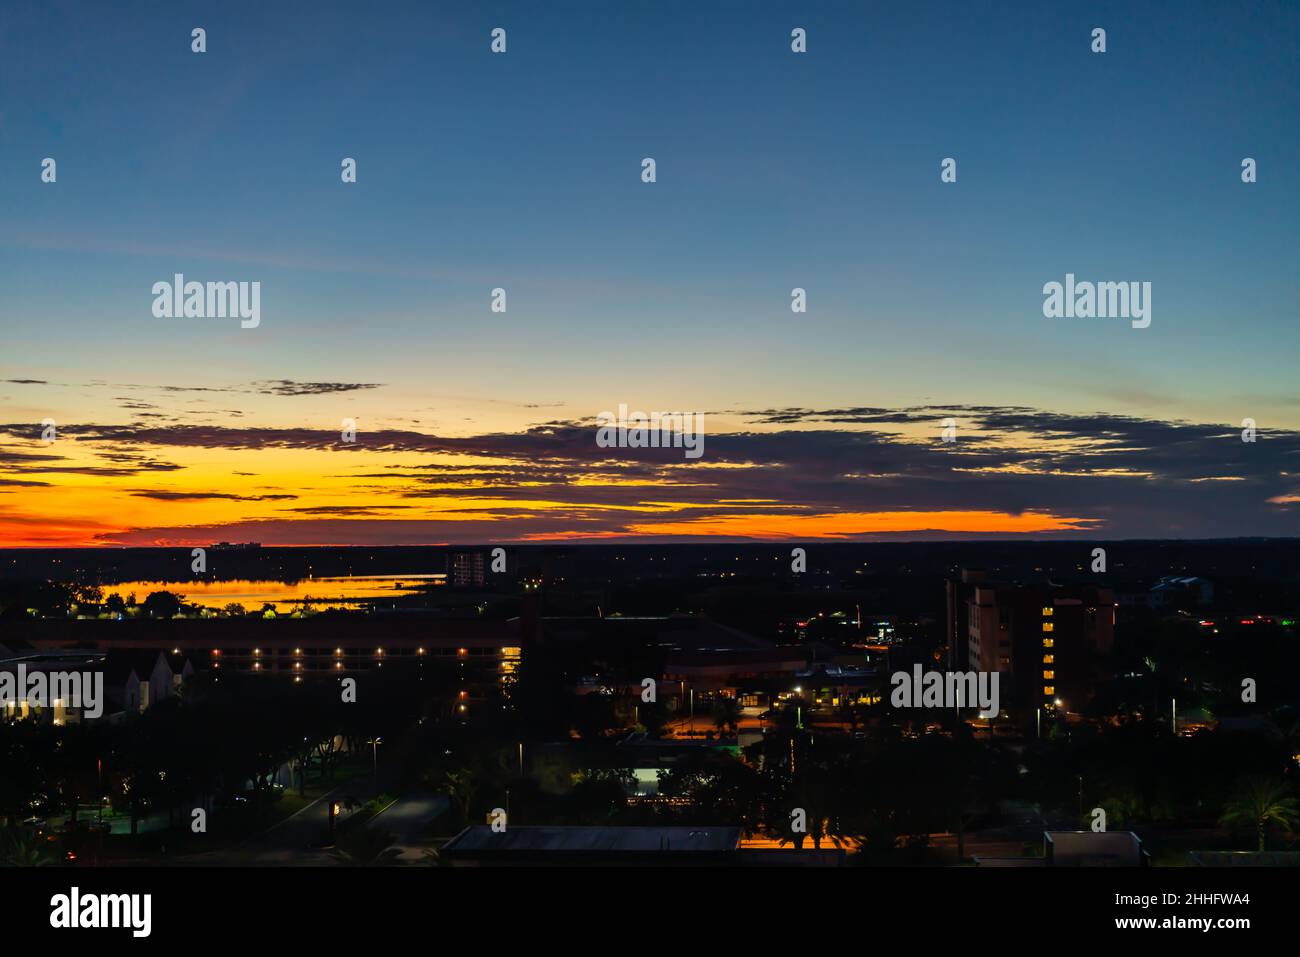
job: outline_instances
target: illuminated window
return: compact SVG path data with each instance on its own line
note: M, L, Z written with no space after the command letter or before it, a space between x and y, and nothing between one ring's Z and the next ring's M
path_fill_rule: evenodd
M1054 696L1054 686L1044 686L1043 691L1044 696Z
M1044 664L1054 664L1054 654L1044 654L1042 660Z
M1043 641L1043 648L1054 648L1054 639L1049 639L1045 638Z
M1054 680L1054 670L1043 670L1043 680Z
M1042 627L1042 632L1054 632L1054 624L1051 622L1043 622Z
M500 652L500 661L499 668L504 680L512 680L518 671L522 653L522 649L518 647L501 647Z
M1053 607L1043 607L1042 612L1043 617L1052 617L1054 613Z

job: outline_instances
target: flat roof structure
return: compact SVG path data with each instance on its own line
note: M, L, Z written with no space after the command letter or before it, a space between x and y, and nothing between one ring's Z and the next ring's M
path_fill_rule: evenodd
M659 827L512 826L498 832L488 825L473 825L464 829L444 846L441 853L454 864L473 865L506 864L591 864L595 865L660 863L676 865L693 862L715 864L734 857L740 846L741 828L733 826Z

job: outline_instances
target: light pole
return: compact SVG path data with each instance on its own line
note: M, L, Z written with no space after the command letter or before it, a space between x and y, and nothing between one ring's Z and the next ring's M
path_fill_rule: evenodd
M381 737L376 737L372 739L374 762L374 777L377 783L377 751L378 745L383 742Z

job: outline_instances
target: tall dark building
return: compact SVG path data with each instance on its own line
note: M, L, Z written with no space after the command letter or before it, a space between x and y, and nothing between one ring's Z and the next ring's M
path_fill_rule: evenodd
M1031 718L1040 707L1045 715L1082 710L1091 695L1094 656L1112 648L1116 605L1110 588L1090 585L1019 585L987 582L949 583L950 596L959 588L970 588L963 607L949 598L949 635L955 639L963 626L966 633L964 670L998 671L1003 709L1025 721Z
M480 551L473 552L457 552L452 555L451 580L453 587L482 587L485 582L485 561L484 554Z
M948 668L957 671L969 670L968 629L968 604L974 596L975 585L985 581L986 576L984 570L962 568L957 578L949 578L946 583L947 628L945 634Z

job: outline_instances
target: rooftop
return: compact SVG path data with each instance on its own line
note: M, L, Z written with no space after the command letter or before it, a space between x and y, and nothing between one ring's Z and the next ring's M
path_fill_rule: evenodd
M443 848L444 854L513 853L570 853L619 854L657 852L730 852L739 848L740 827L651 827L513 826L497 833L489 825L474 825L464 829Z

